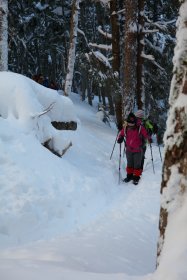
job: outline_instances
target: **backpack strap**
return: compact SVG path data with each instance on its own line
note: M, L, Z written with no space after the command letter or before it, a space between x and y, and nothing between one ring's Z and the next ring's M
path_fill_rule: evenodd
M140 135L142 124L140 124L139 126L139 130L138 128L139 135Z

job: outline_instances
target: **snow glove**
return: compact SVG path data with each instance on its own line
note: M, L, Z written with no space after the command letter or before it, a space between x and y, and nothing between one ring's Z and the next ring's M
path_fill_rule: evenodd
M117 138L117 143L120 144L123 142L124 138L123 136L119 136L118 140Z

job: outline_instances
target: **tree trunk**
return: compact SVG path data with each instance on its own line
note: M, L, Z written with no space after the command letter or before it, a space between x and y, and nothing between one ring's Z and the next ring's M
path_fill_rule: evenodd
M91 82L88 78L87 89L87 93L88 103L91 107L93 105L92 102L92 87Z
M0 71L7 71L8 69L8 23L7 19L8 9L8 1L6 0L0 0Z
M113 57L112 64L113 70L119 74L120 64L120 51L119 42L120 38L119 33L119 26L118 17L117 13L116 13L118 9L117 8L117 0L111 0L110 3L111 22L112 34L112 51Z
M72 84L74 68L75 60L76 41L77 37L78 19L79 4L80 0L73 0L72 9L71 23L70 32L70 45L69 50L68 61L67 72L65 82L64 95L67 96L71 93Z
M86 70L84 69L82 69L81 76L81 100L84 101L85 101L86 97L86 95L88 84L88 74Z
M171 83L170 96L169 100L170 106L167 124L167 129L165 135L165 154L163 171L161 189L162 198L161 201L160 220L159 222L160 236L158 244L157 261L157 265L159 264L162 251L163 251L166 237L166 230L172 214L182 202L182 198L187 188L187 127L186 123L187 117L187 54L187 42L185 38L187 37L187 24L185 15L187 10L187 0L182 3L177 28L177 44L175 50L174 59L173 78ZM181 239L180 242L184 242ZM187 213L186 218L187 220Z
M133 110L134 104L134 99L136 94L137 84L137 26L138 4L138 0L126 0L125 5L125 37L124 60L124 94L123 92L124 112L124 113L126 117L129 113L129 112Z
M143 64L144 60L142 56L142 54L144 51L144 32L143 34L144 26L144 11L145 1L143 0L139 0L138 3L138 21L137 40L137 105L138 109L144 109L143 107L145 103L144 92L144 73Z
M113 71L115 75L116 78L117 76L117 82L120 83L120 49L119 42L120 44L119 24L118 17L117 13L116 13L118 9L117 4L117 0L111 0L110 3L111 24L112 32L112 50L113 58L112 63ZM115 110L117 125L118 128L121 128L123 123L122 101L122 94L120 91L115 93L114 98Z

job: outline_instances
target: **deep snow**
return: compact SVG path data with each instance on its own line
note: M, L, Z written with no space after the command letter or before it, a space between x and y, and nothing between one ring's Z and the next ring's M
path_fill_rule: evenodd
M161 162L158 147L154 142L153 149L155 173L153 173L150 149L147 147L145 167L139 186L135 186L131 183L126 184L122 182L118 185L119 167L119 145L116 143L112 159L110 157L115 140L117 131L99 120L96 113L96 106L92 108L80 100L79 96L72 93L70 97L74 104L74 109L78 119L78 131L63 131L62 136L68 141L72 141L73 145L62 158L57 157L41 145L34 135L20 125L20 121L9 115L6 119L0 118L0 166L0 205L1 209L0 220L0 272L1 280L18 280L22 279L33 280L42 279L72 279L107 279L151 279L151 273L155 271L158 229L161 171ZM121 154L121 176L125 177L125 157Z

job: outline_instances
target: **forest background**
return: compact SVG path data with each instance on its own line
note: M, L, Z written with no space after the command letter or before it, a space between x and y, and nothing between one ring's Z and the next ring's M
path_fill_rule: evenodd
M76 51L73 69L72 91L78 93L83 101L87 102L92 106L94 96L99 96L99 104L116 124L119 128L122 124L123 119L129 111L136 109L144 109L147 116L149 115L159 123L161 136L164 133L167 115L169 92L173 66L172 61L176 39L176 22L178 14L179 2L174 0L169 1L153 0L122 1L118 0L106 1L97 1L89 0L81 1L57 0L31 1L8 1L8 70L32 77L37 74L41 74L57 84L59 89L64 89L67 73L69 52L73 31L76 38ZM77 30L73 29L72 16L76 11L78 6Z

